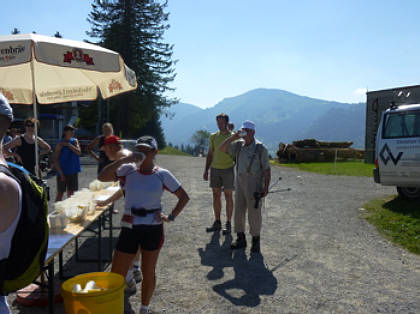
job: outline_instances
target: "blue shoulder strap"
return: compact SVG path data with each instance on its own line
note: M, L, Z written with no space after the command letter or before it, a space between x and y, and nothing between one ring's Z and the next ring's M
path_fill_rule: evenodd
M15 168L16 168L29 175L31 173L23 167L14 163L7 161L7 164L12 167Z

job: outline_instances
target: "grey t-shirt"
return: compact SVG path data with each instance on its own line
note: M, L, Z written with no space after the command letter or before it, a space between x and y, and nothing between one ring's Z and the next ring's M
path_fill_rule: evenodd
M228 149L228 154L235 158L236 158L237 170L238 175L246 174L248 171L249 165L256 148L256 144L261 144L261 151L257 153L255 157L250 170L250 174L256 176L262 176L265 170L269 169L270 166L267 148L258 140L254 140L250 145L246 146L245 141L241 139L231 143Z

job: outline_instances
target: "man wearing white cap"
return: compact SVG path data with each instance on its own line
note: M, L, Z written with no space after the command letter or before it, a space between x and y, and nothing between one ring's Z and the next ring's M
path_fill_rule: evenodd
M0 172L0 242L0 261L9 257L12 239L19 219L20 211L20 200L21 190L19 185L16 181L5 174ZM13 112L6 98L0 93L0 143L1 143L13 118ZM11 313L7 301L6 296L0 296L0 313ZM0 165L6 167L7 165L4 154L3 155L2 145L0 145ZM0 283L3 279L0 276Z
M265 146L260 142L255 139L255 123L251 121L247 120L243 122L241 129L222 143L219 149L223 152L230 154L236 161L236 184L235 199L234 222L235 231L237 234L237 240L230 246L233 249L245 248L247 244L245 236L245 220L246 212L248 209L248 218L250 233L252 236L252 243L251 252L256 253L260 253L260 236L262 221L260 197L265 197L268 193L268 188L270 183L271 175L268 152Z

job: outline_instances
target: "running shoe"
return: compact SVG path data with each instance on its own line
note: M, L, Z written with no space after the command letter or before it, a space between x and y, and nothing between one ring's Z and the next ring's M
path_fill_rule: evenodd
M133 275L136 283L138 283L142 281L142 275L141 271L137 268L134 268L133 271Z
M131 281L126 282L125 292L131 294L135 294L137 290L136 283L135 279L134 278L130 280Z
M229 221L227 221L225 225L225 230L224 228L222 232L224 236L225 235L231 234L231 222Z
M216 220L211 227L206 228L207 233L208 232L212 232L219 231L221 230L221 224L220 220Z

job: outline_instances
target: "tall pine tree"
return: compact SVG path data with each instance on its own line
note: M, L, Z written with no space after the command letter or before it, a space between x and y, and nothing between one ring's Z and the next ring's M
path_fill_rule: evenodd
M87 20L91 23L91 30L87 33L90 37L99 39L99 44L105 47L119 52L128 66L137 73L139 87L136 92L114 97L110 102L110 117L117 131L124 137L134 137L148 133L155 136L161 146L165 145L162 129L159 118L164 108L173 104L178 100L164 96L166 92L173 89L168 85L175 79L174 60L172 60L173 46L164 42L164 33L169 28L168 19L169 14L165 12L167 1L151 0L93 0L92 9Z

